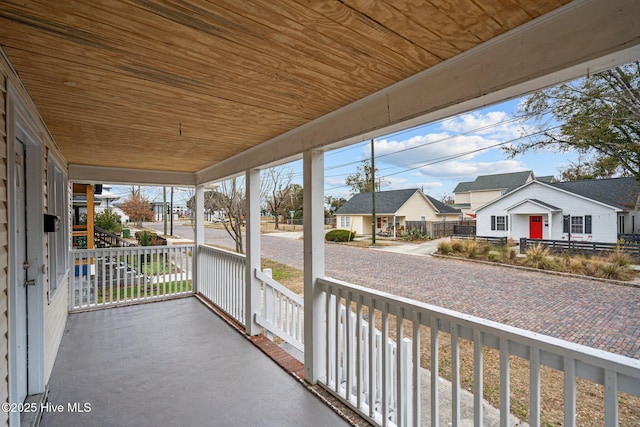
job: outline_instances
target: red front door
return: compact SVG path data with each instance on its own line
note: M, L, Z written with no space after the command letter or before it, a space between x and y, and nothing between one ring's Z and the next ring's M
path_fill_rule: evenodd
M530 238L533 239L542 239L543 235L542 220L542 216L530 216Z

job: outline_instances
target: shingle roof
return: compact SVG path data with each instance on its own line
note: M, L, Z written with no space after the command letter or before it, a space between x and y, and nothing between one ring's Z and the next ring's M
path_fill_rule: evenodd
M445 204L442 202L428 195L426 195L426 196L436 209L437 213L460 213L460 210Z
M416 192L421 190L415 189L409 189L385 191L375 193L376 213L383 214L392 214L398 211L403 204ZM335 215L350 214L371 214L372 209L371 192L356 194L336 211Z
M410 197L422 190L416 189L404 189L400 190L383 191L375 193L376 203L376 214L394 214L408 201ZM371 214L371 193L361 193L354 196L336 211L336 215L363 214ZM432 197L427 195L428 200L432 203L438 213L459 213L460 211L447 205Z
M466 192L470 191L474 183L473 181L469 181L467 182L461 182L457 184L453 191L455 193Z
M473 182L460 182L452 192L456 193L476 191L499 190L505 190L509 192L525 184L533 172L529 170L530 171L526 171L488 175L484 175L478 176Z
M633 209L636 205L637 200L640 193L640 184L632 177L619 178L584 180L561 182L549 184L550 185L581 196L625 210Z
M523 171L519 172L478 176L471 187L470 191L494 190L503 189L509 192L525 184L532 173L532 171Z

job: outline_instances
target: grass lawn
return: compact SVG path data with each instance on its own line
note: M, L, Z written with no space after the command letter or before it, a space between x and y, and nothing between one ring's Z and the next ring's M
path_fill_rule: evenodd
M154 284L150 283L141 283L139 287L137 285L131 286L112 286L114 287L105 286L104 293L101 287L98 288L98 302L100 305L104 301L108 301L127 300L137 299L146 297L167 295L177 293L192 291L192 285L191 280L185 280L183 281L174 281Z

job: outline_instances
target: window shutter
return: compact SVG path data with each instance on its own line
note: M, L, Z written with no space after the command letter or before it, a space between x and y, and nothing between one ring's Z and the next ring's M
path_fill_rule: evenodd
M509 230L508 217L509 216L505 216L505 230L507 231Z
M587 234L591 234L592 232L592 216L590 215L585 215L584 219L585 223L585 225L584 223L585 228L584 232Z
M496 216L491 216L491 230L496 230Z
M563 215L563 233L569 233L570 231L570 217L569 215L565 215L564 217Z

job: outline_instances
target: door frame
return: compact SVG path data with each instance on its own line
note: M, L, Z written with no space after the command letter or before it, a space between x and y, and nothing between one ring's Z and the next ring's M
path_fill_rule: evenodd
M15 199L15 175L13 165L15 161L15 139L20 139L26 149L25 166L29 176L26 180L26 194L25 201L27 205L26 226L27 259L30 265L27 271L28 278L35 280L35 284L27 288L27 316L28 320L27 333L28 340L27 395L45 392L45 372L44 368L45 352L44 314L45 304L45 253L43 216L44 212L44 155L41 131L34 116L26 107L26 103L20 95L19 89L14 86L11 81L7 81L7 175L8 204L11 205ZM16 253L14 210L10 206L7 213L9 229L8 240L9 245L8 294L8 360L9 402L16 403L17 394L17 386L13 380L17 367L14 351L16 345L17 315L15 308L16 294L12 284L16 284L16 274L12 269L21 255ZM19 413L11 412L10 417L10 424L19 425Z

